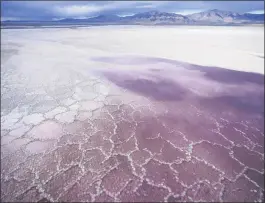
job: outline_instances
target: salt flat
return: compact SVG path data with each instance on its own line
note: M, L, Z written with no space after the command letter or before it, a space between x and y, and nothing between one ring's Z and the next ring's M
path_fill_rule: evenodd
M89 63L89 57L107 55L134 54L139 55L164 58L182 61L200 65L216 66L236 70L260 73L264 73L263 63L264 51L264 27L249 27L245 26L240 27L188 26L155 27L147 26L103 26L101 27L96 27L73 29L58 28L50 29L2 30L3 43L10 41L24 44L28 48L28 52L23 54L30 54L29 57L33 58L33 53L35 53L34 57L40 57L39 52L43 54L57 54L48 60L63 60L67 64L75 56L75 64Z
M134 201L264 201L264 31L263 27L165 26L103 26L72 29L68 28L1 29L1 200L7 201Z

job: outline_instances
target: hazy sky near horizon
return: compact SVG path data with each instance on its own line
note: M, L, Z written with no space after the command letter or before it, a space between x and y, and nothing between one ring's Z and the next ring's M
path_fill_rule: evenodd
M1 20L50 20L70 17L77 18L81 18L94 16L102 14L114 14L122 16L131 15L140 12L144 12L152 10L157 10L167 12L172 12L185 15L211 9L216 9L225 10L242 13L248 12L257 13L264 13L264 1L1 1Z

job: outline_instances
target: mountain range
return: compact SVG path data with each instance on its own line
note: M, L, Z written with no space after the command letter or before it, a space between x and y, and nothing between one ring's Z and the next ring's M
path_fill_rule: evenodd
M239 24L264 24L264 14L256 14L244 13L242 14L234 12L215 9L212 10L209 10L202 12L192 14L188 15L183 15L172 13L156 11L152 11L140 13L130 16L121 17L117 15L101 15L94 17L81 19L69 18L62 19L55 21L51 21L58 24L62 23L65 24L170 24L175 25L206 24ZM15 21L5 21L1 23L7 24L11 23Z

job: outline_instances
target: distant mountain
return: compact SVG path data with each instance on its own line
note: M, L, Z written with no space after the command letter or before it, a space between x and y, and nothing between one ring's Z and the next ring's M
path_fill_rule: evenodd
M94 22L114 22L122 20L120 19L122 18L116 15L99 15L99 16L87 19L87 21Z
M68 18L63 18L65 19L55 20L55 22L72 22L83 21L86 19L82 19Z
M240 14L235 12L218 10L219 9L210 10L185 16L183 15L173 13L161 12L155 10L147 12L139 13L131 16L121 17L114 15L102 15L95 17L87 19L79 19L72 20L70 19L60 21L62 22L69 22L73 21L77 22L104 23L114 23L137 24L202 24L200 23L209 24L213 24L240 23L264 23L264 14L250 14L246 13L244 14Z
M264 22L264 14L255 14L245 13L243 16L247 19L251 21L255 21Z
M205 25L209 25L240 24L264 24L264 14L251 14L247 13L241 14L235 12L218 10L219 9L215 9L197 13L191 14L186 16L178 14L156 11L157 10L146 12L140 13L130 16L122 17L115 15L100 15L95 17L85 18L83 19L67 18L55 21L49 21L53 24L115 24L163 24L188 25L192 24L196 25L201 24ZM3 25L12 25L13 21L5 21L0 23ZM18 21L14 21L17 25Z
M177 24L186 24L194 22L194 21L185 16L179 14L163 12L155 11L151 11L149 12L139 13L132 16L125 17L126 20L129 20L136 23L139 22L148 22L158 24L162 23Z
M116 15L99 15L99 16L88 18L79 19L75 18L67 18L56 21L58 22L109 22L118 21L122 18Z
M219 9L212 9L214 10L203 11L205 12L195 13L187 16L187 17L197 22L202 22L211 23L215 22L216 23L249 23L254 22L252 23L259 22L264 22L264 14L249 14L247 13L241 14L234 12L218 10Z
M120 17L116 15L101 15L96 17L85 19L64 19L59 21L62 22L78 22L103 23L109 22L116 23L137 24L141 23L158 24L164 23L173 24L186 24L194 22L194 21L185 16L173 13L169 13L156 11L152 11L148 12L140 13L130 16L122 17Z

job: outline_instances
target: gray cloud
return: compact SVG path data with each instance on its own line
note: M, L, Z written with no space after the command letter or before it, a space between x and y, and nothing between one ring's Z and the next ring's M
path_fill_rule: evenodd
M101 14L112 14L123 15L152 10L157 10L169 12L185 13L186 12L193 12L211 9L215 9L228 10L236 12L246 12L258 10L264 10L264 1L22 1L1 1L1 18L37 19L47 19L67 17L72 17L91 16Z

